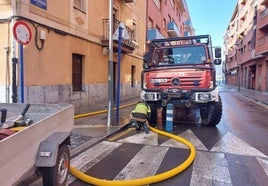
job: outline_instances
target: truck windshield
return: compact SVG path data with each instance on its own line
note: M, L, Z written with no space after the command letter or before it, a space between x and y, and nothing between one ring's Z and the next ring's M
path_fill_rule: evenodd
M162 48L156 49L152 57L152 64L149 65L157 66L166 65L195 64L201 64L207 61L207 58L205 48L203 45L192 45L188 46L167 48Z

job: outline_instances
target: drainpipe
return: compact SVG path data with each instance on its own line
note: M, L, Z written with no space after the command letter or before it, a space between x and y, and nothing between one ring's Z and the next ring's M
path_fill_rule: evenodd
M16 42L13 36L12 38L11 36L12 40L12 45L11 49L12 57L12 97L11 95L12 99L12 103L17 103L17 87L16 82L17 78L16 76L17 66L18 60L16 56ZM16 0L12 0L12 6L13 12L13 16L16 16L17 13L16 8ZM12 28L13 26L15 21L16 20L12 19Z
M18 60L16 57L13 57L12 60L12 103L17 103L17 88L16 81L17 77L16 79L16 74L17 68L16 68Z
M6 87L6 103L9 103L10 91L9 84L10 86L10 81L9 77L10 79L9 72L9 59L10 47L5 47L6 53L6 83L5 81Z

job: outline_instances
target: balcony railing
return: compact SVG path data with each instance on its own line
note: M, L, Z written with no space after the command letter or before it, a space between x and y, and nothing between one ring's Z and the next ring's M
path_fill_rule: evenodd
M147 42L149 42L154 39L163 39L164 37L159 31L156 27L155 29L148 29L147 32Z
M256 54L267 54L268 52L267 46L268 44L268 34L267 34L262 37L258 38L256 46Z
M169 22L167 25L167 32L170 37L178 37L179 35L179 30L176 24L174 23L176 22Z
M137 43L135 42L134 35L134 31L128 27L126 25L125 27L127 34L129 37L124 39L123 37L122 42L122 47L121 49L122 53L132 53L137 47ZM109 25L109 19L103 19L103 34L101 39L103 48L104 47L109 47L109 32L110 34ZM120 21L116 19L114 19L113 22L113 35L118 27L119 27ZM114 52L118 50L118 40L114 40L113 43Z

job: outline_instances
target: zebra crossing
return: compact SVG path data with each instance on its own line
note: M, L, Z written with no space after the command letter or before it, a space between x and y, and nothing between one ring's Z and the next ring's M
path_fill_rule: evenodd
M71 165L92 176L96 175L103 179L118 180L135 179L155 175L164 172L177 166L187 158L189 151L185 145L173 139L159 140L159 134L152 132L148 134L141 132L112 141L104 141L88 149L71 160ZM165 182L156 183L152 185L179 185L177 184L197 186L219 185L264 185L268 183L268 156L228 131L213 147L208 149L204 143L196 136L192 130L189 129L178 135L191 142L195 147L197 152L193 164L181 174L170 179ZM74 177L70 176L67 184L71 184L78 181ZM129 161L123 161L126 155ZM244 180L239 177L248 176ZM246 167L247 170L237 171ZM113 176L108 174L108 172L113 172ZM104 163L107 165L98 166ZM104 166L108 170L103 170Z

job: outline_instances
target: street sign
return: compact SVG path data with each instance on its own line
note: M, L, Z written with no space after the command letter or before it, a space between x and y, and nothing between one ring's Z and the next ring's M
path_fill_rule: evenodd
M24 45L28 44L31 40L32 35L31 32L30 28L25 22L21 21L18 21L14 24L13 29L13 34L15 38L20 44Z
M127 39L125 40L130 39L129 35L124 24L122 23L120 23L115 32L113 35L113 40L118 40L119 32L119 28L120 26L123 30L122 35L121 34L122 39Z

